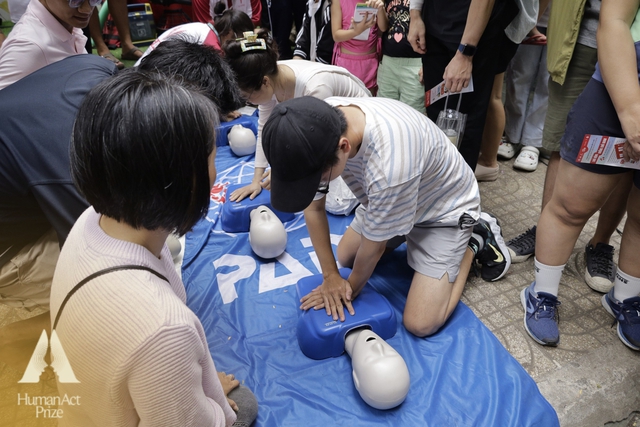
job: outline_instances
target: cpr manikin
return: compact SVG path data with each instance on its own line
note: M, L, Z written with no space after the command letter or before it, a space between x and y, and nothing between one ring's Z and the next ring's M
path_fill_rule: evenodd
M352 374L355 386L363 400L369 405L377 409L384 410L393 408L399 405L404 401L410 387L410 376L405 362L398 352L371 330L360 328L347 333L345 340L345 349L352 359Z
M241 125L237 124L232 127L228 135L228 141L231 149L236 156L244 156L252 154L256 151L256 145L257 141L256 136L252 130Z
M275 258L279 256L284 252L287 242L287 234L283 224L277 216L270 209L262 205L251 211L250 215L249 240L251 246L254 252L259 256L263 258Z

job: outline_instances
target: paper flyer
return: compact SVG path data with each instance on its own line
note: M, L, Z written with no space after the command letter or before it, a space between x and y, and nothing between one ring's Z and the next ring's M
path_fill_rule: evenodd
M454 93L445 92L445 82L444 80L425 93L425 107L427 107L438 100L448 95L454 95L460 93L464 93L473 92L473 80L474 79L470 78L469 85L465 88L462 89L462 91Z
M355 7L353 18L355 22L359 22L363 20L370 20L372 16L376 17L378 10L377 8L368 7L365 3L357 3ZM355 40L368 40L370 32L370 28L368 28L360 34L353 39Z
M640 162L633 161L626 161L623 156L623 149L626 139L617 137L597 135L585 134L580 150L576 159L577 162L635 169L640 169Z

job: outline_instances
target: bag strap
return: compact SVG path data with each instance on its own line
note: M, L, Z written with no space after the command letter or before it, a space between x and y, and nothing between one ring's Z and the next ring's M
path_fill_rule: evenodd
M79 290L84 285L90 281L100 276L114 272L124 270L143 270L151 273L163 280L169 282L168 279L156 271L146 266L134 265L123 265L119 266L116 266L103 269L91 274L78 283L77 285L73 287L65 297L61 304L55 319L52 330L55 330L56 328L62 312L65 306L73 294Z

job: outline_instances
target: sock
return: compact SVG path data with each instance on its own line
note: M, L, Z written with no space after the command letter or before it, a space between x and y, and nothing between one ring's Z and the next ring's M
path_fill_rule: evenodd
M535 293L542 292L548 293L557 297L558 293L559 285L563 270L566 264L558 266L550 266L540 263L534 256L535 276L535 282L534 289Z
M468 246L474 253L474 255L476 255L483 249L484 245L484 239L479 235L473 232L468 245Z
M640 279L629 275L625 273L618 267L615 277L614 284L614 298L621 302L626 299L634 297L640 295Z

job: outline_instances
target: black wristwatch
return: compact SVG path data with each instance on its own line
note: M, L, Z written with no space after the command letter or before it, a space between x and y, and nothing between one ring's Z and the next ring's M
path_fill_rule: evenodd
M464 55L470 57L474 56L477 50L477 47L473 45L469 44L464 44L460 43L458 47L458 51L459 51Z

